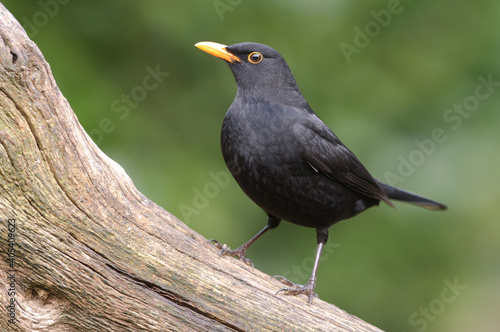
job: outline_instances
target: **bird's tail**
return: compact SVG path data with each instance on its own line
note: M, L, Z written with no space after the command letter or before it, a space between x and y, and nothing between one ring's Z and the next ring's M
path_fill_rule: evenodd
M421 196L405 190L395 187L389 185L376 180L379 186L386 195L391 199L392 199L412 204L431 210L444 210L448 208L444 205L439 203L428 199Z

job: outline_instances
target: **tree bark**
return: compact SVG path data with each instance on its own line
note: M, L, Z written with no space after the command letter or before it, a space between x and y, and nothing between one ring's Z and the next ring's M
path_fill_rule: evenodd
M0 233L0 305L0 331L381 331L332 305L316 299L310 307L303 296L274 295L283 285L265 274L234 259L219 257L218 250L176 218L141 194L121 167L102 152L87 135L55 83L49 66L38 48L11 14L0 3L0 218L2 222Z

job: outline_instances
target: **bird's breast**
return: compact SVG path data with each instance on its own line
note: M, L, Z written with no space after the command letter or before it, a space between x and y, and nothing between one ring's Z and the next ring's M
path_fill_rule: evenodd
M240 165L247 172L254 172L256 177L261 172L267 173L279 171L279 167L287 165L291 166L296 165L299 160L297 143L291 130L292 123L287 123L287 119L272 112L272 105L249 110L229 111L224 120L221 133L221 146L223 155L227 164L229 162Z

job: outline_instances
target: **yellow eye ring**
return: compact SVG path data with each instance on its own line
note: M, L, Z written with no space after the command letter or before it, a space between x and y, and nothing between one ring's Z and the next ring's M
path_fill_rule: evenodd
M248 55L248 61L253 64L257 64L262 61L263 57L261 53L257 52L253 52Z

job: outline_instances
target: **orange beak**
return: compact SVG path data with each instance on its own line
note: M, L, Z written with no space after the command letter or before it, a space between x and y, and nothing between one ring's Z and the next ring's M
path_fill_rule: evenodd
M226 47L228 46L222 44L211 42L200 42L194 45L196 47L207 53L222 59L228 62L232 63L237 62L241 62L241 60L235 55L227 51Z

